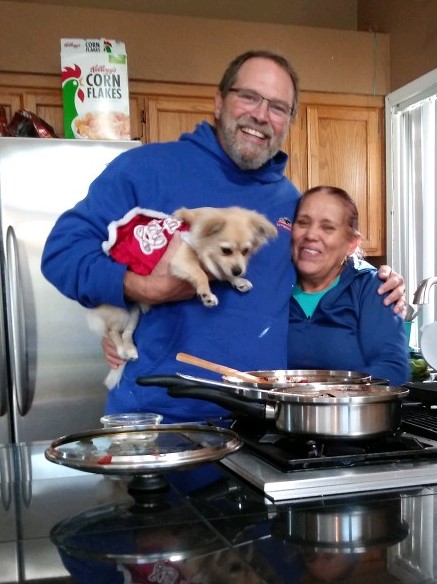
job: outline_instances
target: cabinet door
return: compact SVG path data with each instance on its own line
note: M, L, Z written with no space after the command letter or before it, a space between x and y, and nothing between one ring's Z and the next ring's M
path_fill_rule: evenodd
M23 105L22 104L22 98L20 92L14 93L15 92L6 93L0 92L0 106L4 107L6 114L6 118L9 123L14 113L18 110L22 109Z
M336 186L344 189L355 199L359 213L359 227L363 237L362 246L368 255L383 255L384 196L382 173L382 121L380 108L360 107L308 105L306 111L308 158L308 188L322 184Z
M146 97L145 112L146 142L159 142L174 141L178 139L182 132L192 132L196 125L205 119L213 124L214 99L207 97L177 96L168 97L154 96Z
M145 100L143 95L137 95L133 93L130 93L129 102L130 114L130 134L132 139L137 140L145 141L144 120Z
M308 157L307 122L305 107L299 109L298 115L290 127L288 134L282 146L282 150L287 153L289 157L285 172L286 175L300 192L304 192L308 187L308 167L307 163Z
M29 110L41 118L51 126L53 127L55 134L59 137L64 137L64 131L63 106L61 88L57 89L50 89L38 91L25 91L23 96L25 109Z

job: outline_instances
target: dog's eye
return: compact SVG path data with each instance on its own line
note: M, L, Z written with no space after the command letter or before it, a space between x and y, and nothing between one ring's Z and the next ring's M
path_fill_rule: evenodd
M241 250L241 254L244 256L246 256L249 252L249 248L244 248Z
M232 254L233 252L234 251L230 248L226 247L222 247L221 250L223 255L228 256Z

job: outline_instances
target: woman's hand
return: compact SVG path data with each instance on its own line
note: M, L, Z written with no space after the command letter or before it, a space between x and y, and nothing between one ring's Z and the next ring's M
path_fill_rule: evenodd
M388 292L389 293L383 301L386 306L394 303L393 310L395 314L399 314L405 318L406 312L406 301L404 280L402 276L391 269L390 266L382 265L378 271L378 276L384 282L378 289L378 293L381 295Z

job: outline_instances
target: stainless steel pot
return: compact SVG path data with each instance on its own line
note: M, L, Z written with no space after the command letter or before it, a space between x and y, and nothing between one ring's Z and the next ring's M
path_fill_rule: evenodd
M381 495L378 501L357 497L353 497L345 501L330 501L324 505L304 506L289 506L274 522L275 532L289 542L311 549L316 552L345 553L364 553L373 548L390 546L401 541L408 535L409 527L402 519L401 506L401 497L397 495L387 496Z
M213 402L239 414L249 414L265 420L273 420L278 429L286 433L313 437L351 439L367 438L394 432L401 426L401 400L408 395L408 390L404 388L370 384L347 384L325 385L298 384L266 390L247 386L247 384L233 384L179 375L143 377L136 380L138 384L144 386L160 386L167 387L168 394L174 397L189 397Z

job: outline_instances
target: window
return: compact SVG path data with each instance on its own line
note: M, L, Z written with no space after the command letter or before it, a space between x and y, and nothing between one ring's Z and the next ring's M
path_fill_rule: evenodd
M437 143L437 69L385 97L386 99L387 161L387 219L388 263L404 276L406 282L407 300L411 305L417 285L424 279L437 276L437 207L436 196L437 173L436 169ZM413 347L419 345L421 327L437 320L437 285L430 289L430 303L419 307L419 312L415 326L413 325L410 343Z

